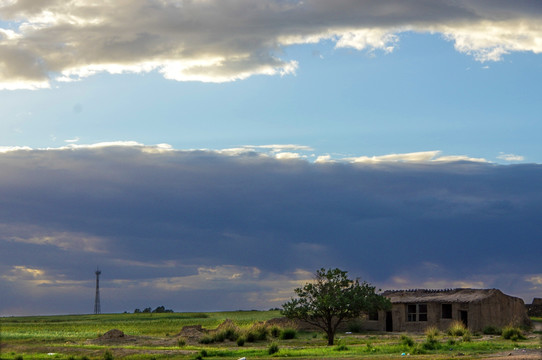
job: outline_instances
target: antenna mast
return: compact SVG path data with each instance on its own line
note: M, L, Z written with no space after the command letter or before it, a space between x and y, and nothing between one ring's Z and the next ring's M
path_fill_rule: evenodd
M98 267L95 273L96 275L96 290L95 299L94 310L94 314L100 314L101 312L100 303L99 284L99 277L101 273L101 272Z

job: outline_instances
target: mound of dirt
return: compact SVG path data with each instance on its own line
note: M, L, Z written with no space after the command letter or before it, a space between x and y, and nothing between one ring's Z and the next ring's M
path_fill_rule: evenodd
M103 335L94 340L91 340L90 343L95 344L107 344L114 343L135 342L137 337L127 335L120 330L116 329L112 329L107 332Z
M110 330L100 337L100 339L104 340L107 339L116 339L125 337L125 335L123 331L117 329L113 329L111 330Z
M187 341L192 342L198 342L202 337L208 333L209 332L200 325L194 325L192 326L184 326L179 333L174 336L179 337L181 337L186 339Z
M234 328L234 329L239 327L230 319L225 319L222 323L218 325L218 327L214 330L217 332L221 331L219 330Z

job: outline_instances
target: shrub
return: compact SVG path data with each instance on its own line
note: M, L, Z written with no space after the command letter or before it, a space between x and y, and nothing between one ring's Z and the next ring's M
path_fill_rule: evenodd
M223 330L220 332L222 337L231 341L236 341L240 335L237 329L232 327L233 328L227 328Z
M425 332L424 332L428 339L430 338L432 339L436 339L440 334L440 333L439 329L435 326L431 326L431 327L426 328Z
M462 340L465 342L470 342L472 337L471 332L467 329L464 334L463 333Z
M250 330L246 333L246 341L251 343L256 341L256 334Z
M337 347L336 345L335 350L340 351L344 351L348 350L348 347L346 345L344 340L340 339L338 339L337 343Z
M260 340L261 341L266 340L268 335L269 331L268 327L263 323L257 323L249 330L253 332L254 332L256 340Z
M213 336L209 335L204 335L199 341L199 343L204 344L210 344L214 342L215 341Z
M186 339L185 339L182 337L180 337L177 341L178 346L180 347L184 347L186 344Z
M104 354L104 360L114 360L113 354L112 354L110 350L106 350Z
M495 326L490 325L483 328L483 334L490 335L501 335L503 330Z
M453 338L451 338L447 340L447 344L448 346L452 346L457 344L457 341Z
M502 329L502 337L505 339L509 339L513 341L524 340L525 338L522 331L519 327L508 326Z
M274 343L271 343L268 349L268 354L272 355L273 354L277 353L279 351L279 347L277 343L273 342Z
M237 339L237 341L236 342L238 346L244 346L246 339L245 341L245 337L241 336Z
M447 331L448 335L455 336L463 336L464 334L468 329L467 329L462 321L454 321L450 326Z
M204 349L203 348L200 352L200 354L202 357L206 357L208 356L208 352Z
M424 349L423 345L418 344L413 348L412 353L416 355L426 354L426 350Z
M23 356L21 355L19 355L15 357L14 360L23 360Z
M410 347L414 346L414 340L410 337L404 334L402 334L400 338L401 342L404 346Z
M269 329L269 333L270 333L272 337L276 338L280 336L281 332L281 328L276 325L274 325Z
M297 332L295 329L289 328L285 328L287 329L283 329L280 333L280 339L283 340L287 340L296 338L297 334Z
M349 323L347 327L347 331L354 333L360 333L362 330L363 329L362 324L358 321L354 321L350 323Z
M440 348L441 346L437 339L433 338L429 338L423 343L422 344L422 348L425 350L436 350Z

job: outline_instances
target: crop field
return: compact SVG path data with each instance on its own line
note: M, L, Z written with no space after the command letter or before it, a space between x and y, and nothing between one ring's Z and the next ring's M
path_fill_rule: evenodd
M371 333L343 332L338 334L335 346L327 346L323 333L312 331L301 331L287 321L264 322L281 317L279 311L239 311L235 312L193 313L158 313L46 316L0 318L0 359L5 360L57 359L62 360L103 360L122 359L131 360L222 359L266 359L277 358L300 359L406 359L496 359L503 357L510 359L541 359L542 343L540 331L524 332L524 339L505 339L499 335L472 334L469 339L451 336L444 333L433 334L431 345L426 334ZM194 334L206 335L193 338L183 327L190 327ZM542 325L542 319L533 318L534 323ZM112 329L121 330L112 336Z

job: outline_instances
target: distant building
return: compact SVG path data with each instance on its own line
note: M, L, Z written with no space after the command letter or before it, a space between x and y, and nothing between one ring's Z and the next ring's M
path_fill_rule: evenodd
M452 289L450 290L411 290L387 291L381 294L390 299L392 306L391 311L382 311L370 315L365 323L365 327L369 330L386 331L392 331L423 332L428 326L435 326L441 330L447 330L451 323L456 320L461 321L472 331L481 331L487 326L503 327L510 324L530 326L530 322L523 299L503 294L499 289Z
M542 298L534 298L531 305L526 305L528 313L529 316L538 317L542 317Z

